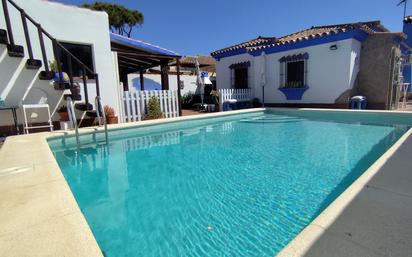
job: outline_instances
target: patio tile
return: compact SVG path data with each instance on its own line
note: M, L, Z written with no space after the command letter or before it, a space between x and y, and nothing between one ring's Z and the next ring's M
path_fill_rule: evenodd
M365 187L346 207L337 217L330 221L330 216L322 214L313 222L318 225L339 236L345 238L374 251L382 253L385 256L412 256L412 197L404 196L375 188Z
M80 212L76 212L68 215L43 222L26 230L15 232L0 236L0 256L17 257L29 256L34 257L54 256L75 257L81 256L94 257L103 257L103 256L88 226Z
M22 165L16 166L9 168L0 168L0 195L6 191L15 189L19 189L49 182L57 180L64 180L64 177L61 172L56 162L47 162L49 163L30 165Z
M411 136L399 149L384 165L380 171L368 182L368 185L379 188L389 191L405 195L412 196L412 164L410 160L410 153L412 153L412 140Z
M367 248L328 232L319 226L313 225L309 225L301 234L299 240L294 240L282 251L275 257L346 257L350 256L369 257L380 257L379 253L374 252Z
M73 196L64 180L59 180L57 181L49 182L28 187L5 191L0 194L0 218L1 222L0 231L0 235L13 232L22 231L30 227L55 217L60 217L79 210Z

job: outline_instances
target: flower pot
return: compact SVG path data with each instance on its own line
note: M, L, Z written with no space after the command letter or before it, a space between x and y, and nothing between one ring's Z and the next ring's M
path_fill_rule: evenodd
M68 112L58 112L58 114L60 117L60 121L69 121L69 117Z
M56 82L69 82L69 77L67 73L63 72L54 72L54 75L53 80Z
M108 124L117 124L118 122L118 117L116 116L106 116L107 125Z
M286 100L301 100L304 93L309 87L307 86L303 86L305 87L288 88L286 87L277 89L279 90L286 96Z

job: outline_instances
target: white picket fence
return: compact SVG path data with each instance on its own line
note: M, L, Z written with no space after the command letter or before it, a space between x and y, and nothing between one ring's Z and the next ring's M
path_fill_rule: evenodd
M220 110L223 110L222 105L223 107L223 103L228 101L234 99L238 101L250 101L252 98L252 89L219 89L219 96Z
M147 113L147 108L150 98L154 96L159 100L161 110L165 118L178 117L179 113L178 100L178 95L176 90L147 90L143 91L138 91L134 92L130 91L123 91L123 122L141 121Z
M148 149L152 147L160 146L175 145L180 143L181 133L180 131L175 131L171 132L165 132L160 134L147 136L142 136L138 137L130 138L126 141L125 148L126 146L127 151L133 151L137 150Z

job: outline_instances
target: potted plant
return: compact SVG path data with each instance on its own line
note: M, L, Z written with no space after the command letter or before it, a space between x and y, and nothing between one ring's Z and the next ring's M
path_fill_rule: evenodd
M118 119L113 108L107 105L105 106L104 107L104 112L106 116L106 122L109 124L114 124L118 123Z
M262 104L258 98L254 98L251 100L251 104L253 108L257 108L262 107Z
M219 105L219 92L216 90L212 90L210 94L214 105L215 105L212 111L215 111Z
M53 73L53 80L56 82L67 82L69 81L69 77L67 73L62 71L63 72L60 72L58 71L57 62L56 60L52 60L54 61L49 61L49 65L50 69Z
M57 110L57 112L60 118L60 121L69 121L69 118L67 106L63 105Z

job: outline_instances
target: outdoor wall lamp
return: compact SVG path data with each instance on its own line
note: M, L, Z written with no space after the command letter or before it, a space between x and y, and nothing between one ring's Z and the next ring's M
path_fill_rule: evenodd
M330 50L337 50L338 48L339 47L335 44L330 46Z

